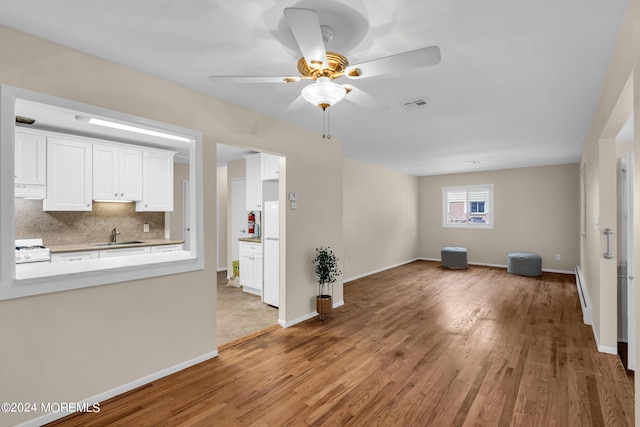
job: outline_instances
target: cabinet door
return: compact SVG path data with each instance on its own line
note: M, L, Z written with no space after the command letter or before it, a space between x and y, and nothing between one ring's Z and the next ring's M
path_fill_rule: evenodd
M253 275L254 275L253 266L253 260L251 254L251 252L240 249L239 255L240 267L240 274L239 281L241 285L251 287L254 280Z
M20 132L16 132L15 139L15 183L29 185L46 185L46 140L45 136Z
M166 211L173 211L173 154L149 151L143 151L143 201L137 202L136 211L153 211L157 212Z
M118 172L119 190L119 195L122 200L135 201L139 201L143 199L143 159L142 150L126 148L119 148L118 159L119 168Z
M253 252L253 256L254 264L253 266L254 270L253 283L252 287L258 289L262 292L263 273L262 250L257 251Z
M262 189L261 166L261 154L246 156L246 207L247 211L262 211Z
M280 156L269 154L262 153L262 180L278 180L279 178Z
M84 142L59 138L47 138L47 197L43 203L43 210L48 211L90 211L92 207L92 148L91 144Z
M118 173L118 151L117 147L95 144L94 143L93 148L93 200L119 200Z

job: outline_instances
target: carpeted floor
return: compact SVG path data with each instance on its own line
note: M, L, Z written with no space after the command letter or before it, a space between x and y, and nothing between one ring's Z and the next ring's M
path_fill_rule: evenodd
M226 272L220 272L217 276L217 342L218 348L222 345L265 329L277 324L278 316L278 309L263 303L260 296L250 294L242 291L243 288L227 287Z

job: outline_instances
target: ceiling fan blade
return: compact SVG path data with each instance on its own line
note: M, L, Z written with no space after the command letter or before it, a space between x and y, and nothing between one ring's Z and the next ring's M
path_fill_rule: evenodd
M296 113L303 109L306 105L311 105L301 96L303 95L300 95L286 107L284 108L282 112L284 116L288 116L292 114Z
M300 50L307 63L310 67L322 69L327 68L328 64L322 33L318 16L315 11L309 9L297 8L284 8L284 14Z
M347 89L347 93L344 99L362 108L375 113L379 113L388 109L389 105L383 102L363 91L353 86L348 84L344 84L345 89Z
M252 76L210 76L211 82L216 83L287 83L298 82L301 78L298 76Z
M415 50L386 57L346 67L345 75L351 79L355 79L376 76L381 74L397 72L406 69L419 68L438 64L441 59L439 46L431 46L424 48Z

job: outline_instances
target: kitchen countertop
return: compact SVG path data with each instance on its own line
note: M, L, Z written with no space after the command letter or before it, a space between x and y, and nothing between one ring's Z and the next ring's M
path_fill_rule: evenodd
M183 240L154 239L148 240L144 240L138 239L139 243L100 246L95 244L88 243L84 243L61 245L57 245L47 246L50 250L51 253L58 253L82 251L95 250L107 250L123 248L167 245L180 244L184 244Z
M256 238L239 238L238 240L242 242L258 243L262 243L260 237Z

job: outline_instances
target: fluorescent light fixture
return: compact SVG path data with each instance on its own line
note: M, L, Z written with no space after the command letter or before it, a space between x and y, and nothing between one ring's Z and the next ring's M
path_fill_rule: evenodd
M124 124L101 119L76 115L75 118L79 121L91 124L132 132L174 140L184 142L191 142L190 138L175 135L153 130Z

